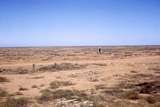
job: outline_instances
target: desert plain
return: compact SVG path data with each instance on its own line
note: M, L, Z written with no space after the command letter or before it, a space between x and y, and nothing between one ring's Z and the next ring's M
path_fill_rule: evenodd
M10 48L0 48L0 107L160 107L160 46L80 46L75 46L71 47L32 47ZM102 52L100 55L98 52L98 48L101 48Z

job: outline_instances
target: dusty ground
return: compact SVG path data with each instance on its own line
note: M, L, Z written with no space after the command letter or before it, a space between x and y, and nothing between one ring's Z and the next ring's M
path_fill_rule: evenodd
M27 106L40 107L82 107L160 107L160 46L137 46L133 47L101 47L103 52L100 56L97 52L98 47L55 47L33 48L0 48L0 103L1 101L0 107L23 107ZM11 102L14 98L15 102L21 99L24 103L16 103L15 106L7 104Z

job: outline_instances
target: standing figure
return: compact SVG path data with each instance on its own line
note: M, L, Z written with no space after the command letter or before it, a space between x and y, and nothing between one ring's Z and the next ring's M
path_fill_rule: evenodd
M102 52L101 48L98 48L98 54L102 54Z

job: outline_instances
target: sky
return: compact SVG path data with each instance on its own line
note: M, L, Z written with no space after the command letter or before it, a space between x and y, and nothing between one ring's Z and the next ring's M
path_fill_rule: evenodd
M160 45L160 0L0 0L0 47L33 46L69 46L76 45L74 46L85 45Z

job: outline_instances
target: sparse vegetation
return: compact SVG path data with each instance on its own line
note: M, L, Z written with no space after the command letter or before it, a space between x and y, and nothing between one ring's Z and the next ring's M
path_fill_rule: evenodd
M43 66L39 68L39 71L54 71L67 70L72 70L81 69L86 67L86 65L82 65L69 63L64 63L58 64L56 63L52 65Z
M21 87L20 86L19 91L25 91L29 89L22 87Z
M0 75L0 83L3 82L9 82L9 80L5 77L1 77Z
M105 96L97 95L91 95L84 93L86 92L75 90L53 90L55 91L48 89L43 90L41 91L42 93L38 100L41 104L43 102L54 101L56 99L63 99L63 98L67 100L74 100L78 102L79 102L80 107L91 107L89 106L94 107L106 107L106 103L105 100L106 100ZM84 105L83 102L86 102Z
M32 79L41 79L45 77L43 76L37 76L35 77L30 78Z
M160 70L160 65L158 53L160 52L160 47L141 47L103 47L103 55L96 55L97 47L79 48L80 47L72 48L25 48L0 49L0 74L2 74L0 77L0 107L42 107L46 106L61 107L160 107ZM32 95L29 99L33 102L31 104L27 98L19 98L27 96ZM31 64L35 63L36 67ZM25 75L18 75L20 74L27 74ZM38 93L40 89L43 90ZM39 98L37 96L40 94Z
M14 95L23 95L23 93L18 91L19 92L15 92Z
M32 72L28 69L26 69L22 67L19 67L15 68L11 68L13 69L9 68L0 68L0 73L7 74L26 74Z
M139 99L139 94L137 92L133 91L126 91L128 92L123 92L121 95L122 98L124 99L128 99L135 100Z
M106 88L105 84L99 84L95 86L95 89L98 90L102 90L106 89Z
M40 87L44 87L46 85L42 84L41 83Z
M119 101L114 102L113 101L108 103L108 107L152 107L152 106L150 106L150 105L143 101L143 102L140 102L140 103L133 103L129 101L126 101L126 100L119 100ZM154 107L154 106L153 107Z
M41 91L41 95L38 99L39 102L49 101L53 99L52 91L48 89L43 90Z
M23 98L9 98L11 97L7 98L5 102L0 103L0 107L27 107L27 106L29 102L30 101L26 98L21 97Z
M137 71L133 70L129 72L133 73L137 73Z
M60 90L62 89L58 90L54 90L54 91L47 89L43 90L40 92L42 93L39 99L39 100L43 102L44 101L50 101L51 100L63 98L68 99L75 99L80 100L87 99L87 94L84 93L84 92L76 90Z
M88 79L88 81L93 82L98 82L99 81L96 77L92 76Z
M93 63L93 65L102 66L107 66L107 64L99 63Z
M16 73L19 74L26 74L32 72L28 69L25 69L21 67L19 67L16 69Z
M0 88L0 97L5 97L9 95L8 92L7 92L4 90Z
M105 89L101 88L101 89L106 91L103 91L107 94L110 94L117 97L118 98L122 100L126 99L127 100L135 100L133 101L139 100L137 101L141 100L145 101L147 103L147 107L150 107L149 104L155 105L156 103L156 106L159 101L160 103L160 95L157 93L160 93L160 84L159 86L160 82L158 78L156 77L158 76L148 75L144 75L140 74L139 76L139 73L137 77L141 77L142 76L143 78L137 78L141 80L142 79L142 81L138 83L136 83L138 82L134 79L137 74L130 77L130 82L125 82L125 81L121 83L112 89L108 90L107 88ZM140 106L138 106L134 104L130 103L131 107L144 107L144 105ZM144 79L149 78L153 81L142 82L147 80ZM124 107L126 106L126 103L118 102L123 105L121 106ZM111 107L114 105L118 104L117 103L113 103L113 104ZM140 94L144 94L148 96L144 96ZM142 103L143 102L139 103L142 104Z
M38 88L38 86L37 85L33 85L32 88Z
M106 107L106 103L107 105L106 100L106 96L99 94L97 95L90 95L88 96L88 100L92 102L93 103L93 107Z
M68 81L54 81L50 83L50 87L51 89L55 89L60 87L63 86L69 86L74 84Z

